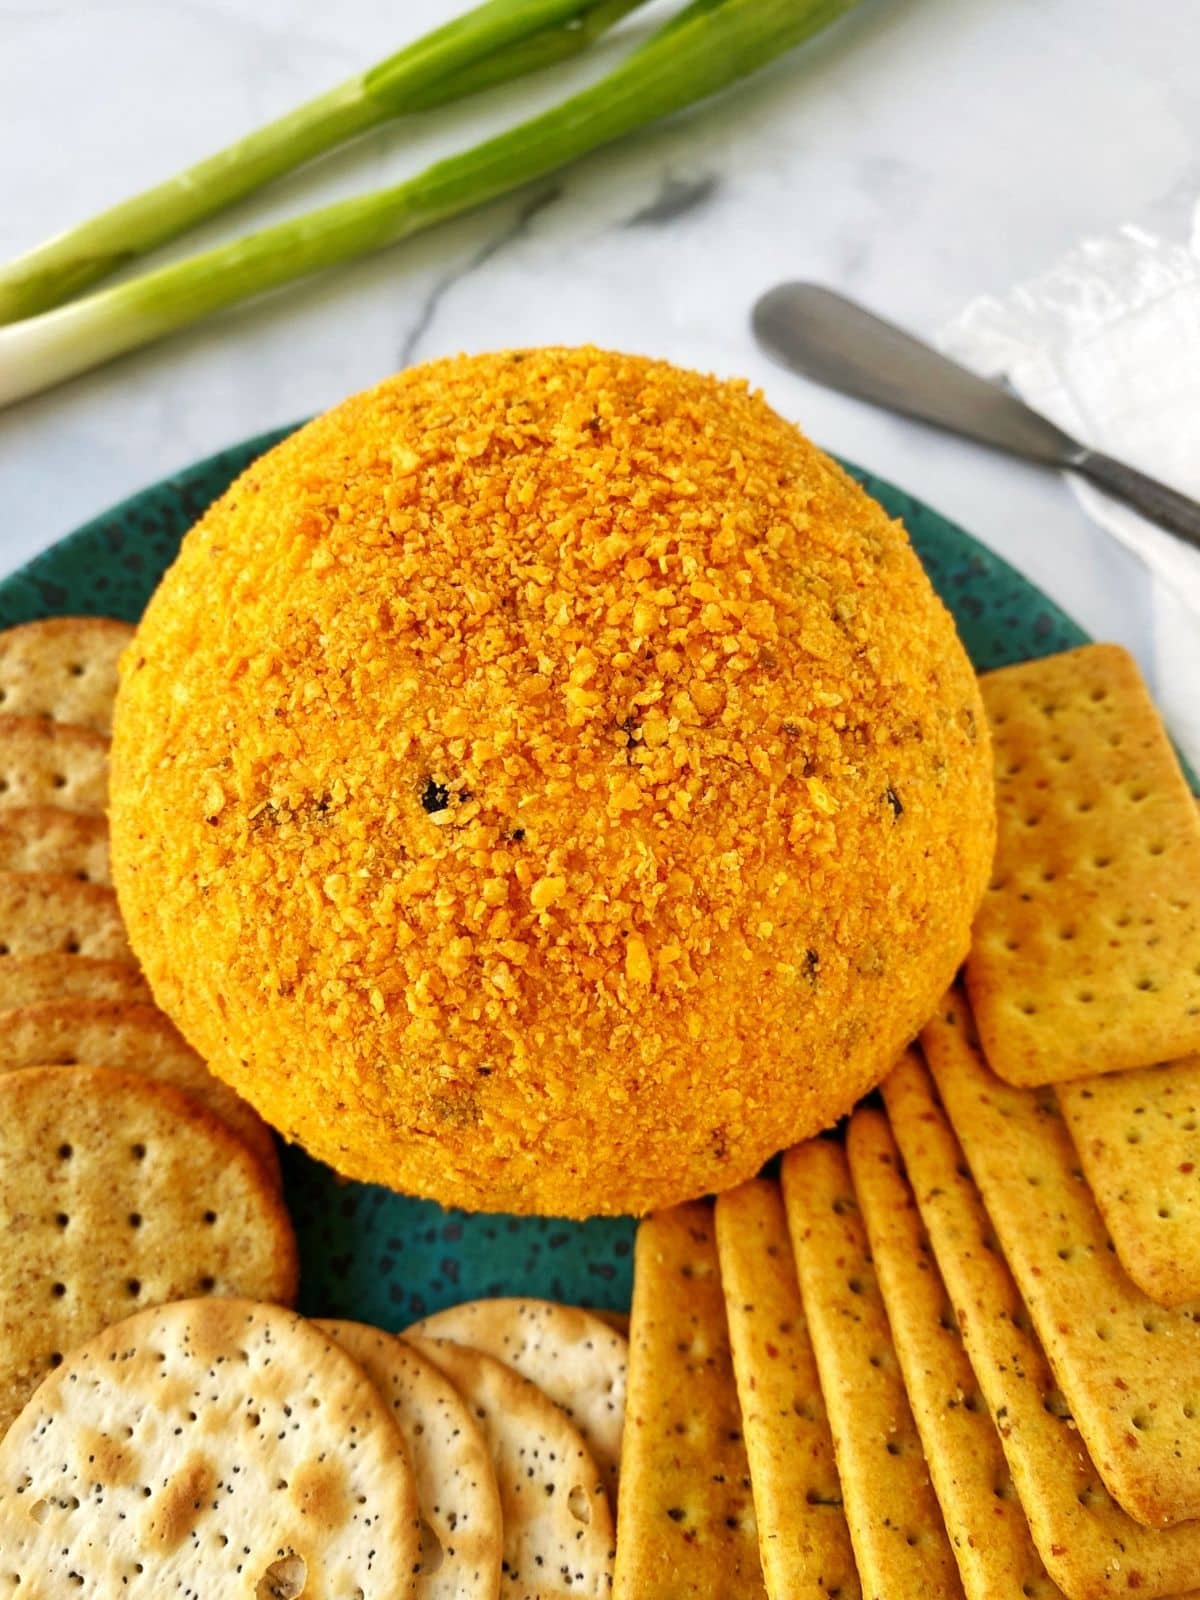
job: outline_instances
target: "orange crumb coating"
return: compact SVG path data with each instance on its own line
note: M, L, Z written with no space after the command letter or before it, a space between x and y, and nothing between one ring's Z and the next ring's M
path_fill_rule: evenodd
M158 1001L217 1070L281 1131L347 1175L470 1208L565 1215L642 1212L743 1181L772 1153L831 1124L882 1076L934 1007L963 957L994 845L987 731L971 667L902 530L834 464L744 386L586 347L459 357L408 370L322 416L253 465L189 533L125 656L113 747L112 852L119 900Z

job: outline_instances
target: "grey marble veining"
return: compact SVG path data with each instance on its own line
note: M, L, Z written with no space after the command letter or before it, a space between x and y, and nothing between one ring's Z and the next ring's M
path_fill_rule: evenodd
M975 294L1001 291L1047 264L1085 234L1152 215L1170 194L1200 189L1200 7L1188 0L1159 0L1152 20L1136 0L867 0L843 24L719 102L592 158L557 178L369 260L237 311L0 415L0 568L9 569L115 499L235 439L320 409L404 363L458 350L565 340L626 347L751 380L818 440L904 485L958 520L1019 566L1098 635L1124 640L1149 663L1151 615L1141 563L1090 525L1060 481L827 394L770 366L751 341L747 311L758 292L782 277L810 277L832 283L929 336ZM459 10L459 0L411 0L404 8L347 0L334 8L314 0L109 0L10 0L0 11L0 249L7 255L195 158ZM387 181L557 98L564 83L584 81L622 46L615 38L592 61L372 135L206 227L173 254L333 197Z

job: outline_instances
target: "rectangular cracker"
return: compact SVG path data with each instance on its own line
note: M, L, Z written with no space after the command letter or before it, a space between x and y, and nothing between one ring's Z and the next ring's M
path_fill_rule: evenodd
M846 1515L864 1596L877 1600L913 1595L928 1600L962 1596L963 1590L903 1384L843 1146L819 1138L787 1152L782 1167L783 1189L801 1291L836 1453Z
M1177 1595L1198 1599L1192 1586L1200 1569L1200 1523L1183 1523L1168 1529L1148 1529L1126 1515L1106 1492L1061 1396L1014 1279L997 1246L992 1225L927 1071L909 1054L882 1086L889 1117L974 1371L994 1421L1036 1545L1050 1575L1070 1600L1099 1600L1135 1592L1141 1600Z
M992 732L997 785L998 843L992 882L978 913L966 971L968 992L992 1070L1013 1084L1034 1085L1150 1065L1200 1050L1200 815L1133 658L1115 645L1093 645L987 674L979 680Z
M613 1592L615 1600L642 1600L651 1595L739 1600L765 1596L746 1454L732 1366L711 1206L693 1202L645 1219L638 1229L630 1334L630 1354Z
M1025 1596L1027 1600L1051 1600L1062 1593L1045 1570L1015 1492L998 1433L981 1395L911 1191L901 1169L900 1156L885 1116L865 1108L854 1115L847 1134L847 1153L907 1393L968 1600L994 1600L1000 1596Z
M1194 1308L1171 1310L1157 1306L1128 1277L1110 1246L1107 1231L1083 1176L1052 1089L1024 1090L1006 1084L990 1072L974 1039L967 1001L953 992L922 1033L922 1044L947 1114L964 1151L998 1237L1074 1419L1110 1494L1139 1522L1160 1527L1200 1516L1200 1329Z
M107 804L109 741L102 735L86 728L37 719L0 714L0 807L46 805L93 815L103 815Z
M104 734L110 733L117 682L117 668L120 655L133 637L134 630L129 624L105 617L69 616L37 620L0 632L0 700L6 713L78 724Z
M77 877L88 882L110 884L108 823L104 816L68 811L54 806L37 805L0 809L0 871L58 873Z
M764 1578L770 1600L826 1600L835 1593L846 1600L862 1595L845 1517L832 1440L799 1290L781 1193L775 1183L755 1179L717 1198L716 1233L734 1367L752 1485Z
M1059 1085L1058 1100L1085 1174L1123 1267L1139 1288L1159 1304L1175 1307L1200 1297L1200 1059L1200 1054L1166 1065Z

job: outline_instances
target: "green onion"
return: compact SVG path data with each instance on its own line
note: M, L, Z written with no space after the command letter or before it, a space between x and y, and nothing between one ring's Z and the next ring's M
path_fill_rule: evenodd
M225 307L387 245L543 177L584 154L708 96L764 65L844 14L857 0L695 0L603 79L554 108L390 188L331 204L0 331L0 406L39 391Z
M170 179L95 216L0 268L0 323L11 322L50 309L255 190L389 119L438 106L542 69L575 54L645 0L490 0L410 45L378 65L310 101Z

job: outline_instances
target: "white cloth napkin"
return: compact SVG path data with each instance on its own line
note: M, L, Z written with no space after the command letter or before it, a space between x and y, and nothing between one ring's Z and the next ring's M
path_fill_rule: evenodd
M1171 243L1142 228L1126 225L1112 235L1083 243L1042 276L1018 287L1003 299L985 297L972 302L942 334L945 352L988 376L1004 375L1023 398L1083 442L1121 459L1200 499L1200 204L1196 205L1189 244ZM1200 762L1200 554L1123 506L1072 477L1067 480L1090 516L1141 557L1152 574L1155 676L1159 701L1173 731L1193 762Z

